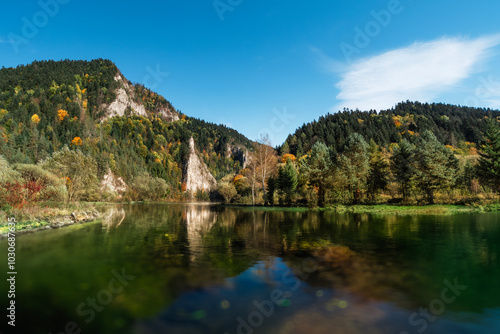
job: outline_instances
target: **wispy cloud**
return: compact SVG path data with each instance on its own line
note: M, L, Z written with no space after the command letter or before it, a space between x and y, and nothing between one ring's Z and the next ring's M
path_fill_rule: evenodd
M445 38L434 41L421 43L415 43L407 47L394 50L355 62L347 66L341 75L341 81L335 85L341 92L336 96L340 103L336 106L334 111L340 110L344 107L363 110L374 109L378 110L392 107L398 102L407 100L430 101L460 82L473 74L481 60L485 59L491 52L491 48L500 44L500 34L476 39L454 38ZM332 64L326 64L331 70Z

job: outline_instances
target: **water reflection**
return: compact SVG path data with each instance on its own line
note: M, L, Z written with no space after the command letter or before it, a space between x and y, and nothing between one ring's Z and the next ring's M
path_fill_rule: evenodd
M193 205L125 205L109 207L100 222L22 236L18 238L19 275L18 280L18 317L32 321L19 323L23 333L58 333L69 320L74 320L85 333L237 333L239 328L244 333L330 333L334 330L343 333L416 333L422 326L412 326L408 318L441 296L444 280L457 280L468 288L428 325L425 333L497 333L499 329L500 289L498 282L500 275L500 215L413 216L378 216L290 210L272 211ZM123 268L137 278L89 323L76 310L77 305L107 286L111 270ZM268 317L263 310L262 325L258 315L250 316L263 305L273 312Z

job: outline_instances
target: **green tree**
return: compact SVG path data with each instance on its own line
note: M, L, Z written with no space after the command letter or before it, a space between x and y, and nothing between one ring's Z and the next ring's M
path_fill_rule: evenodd
M330 159L330 149L322 142L316 142L313 146L310 156L307 158L302 160L301 165L301 170L304 174L310 186L317 188L318 194L318 204L320 207L324 206L326 190L331 183L331 180L333 165Z
M413 145L407 140L403 138L399 143L394 149L392 159L391 157L390 165L392 172L397 183L399 184L401 192L403 196L403 201L406 203L408 200L416 173L414 158L415 154Z
M429 131L425 131L421 136L420 140L416 149L415 156L416 166L417 170L416 181L417 186L425 193L429 204L434 204L434 197L436 191L449 188L455 184L458 174L458 160L454 155L452 151L439 142L435 135Z
M368 194L373 202L378 193L386 188L388 184L389 164L382 153L379 147L372 138L371 138L369 149L369 160L370 170L367 183Z
M366 190L368 176L370 170L368 150L368 145L362 136L358 133L354 133L349 136L344 152L340 158L340 162L342 177L345 181L346 187L355 203L359 203L363 192Z
M500 196L500 128L491 121L484 135L483 144L480 153L480 158L478 168L480 178L484 184L489 186Z
M296 170L291 160L288 159L284 167L280 167L278 174L278 188L281 194L285 196L285 201L287 204L291 204L293 194L297 187L298 183L298 175Z

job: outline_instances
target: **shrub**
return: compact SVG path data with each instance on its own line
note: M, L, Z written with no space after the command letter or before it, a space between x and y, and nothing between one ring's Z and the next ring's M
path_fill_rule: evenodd
M126 194L127 197L132 200L157 200L167 195L169 190L166 182L164 179L153 177L147 172L143 172L134 178L130 184Z

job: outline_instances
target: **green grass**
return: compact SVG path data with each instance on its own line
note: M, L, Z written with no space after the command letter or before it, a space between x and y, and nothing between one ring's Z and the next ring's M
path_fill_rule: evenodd
M488 204L490 205L478 206L444 205L411 206L389 205L357 205L347 206L341 205L318 209L316 210L341 212L364 213L390 214L411 215L421 214L424 215L445 215L465 213L476 213L500 211L500 204Z
M500 211L500 204L479 205L474 206L452 205L437 205L415 206L389 205L385 204L369 205L338 205L322 208L290 207L282 207L274 206L270 207L258 206L224 205L225 206L245 210L255 210L273 212L285 211L290 212L304 212L309 210L333 212L346 213L362 213L385 214L412 215L445 215L465 213L474 213L493 212Z
M106 203L85 203L87 202L73 203L43 202L21 208L11 208L7 211L0 211L0 234L4 234L9 231L8 220L10 218L15 218L16 224L16 232L34 230L49 225L71 215L72 212L94 211L96 207L106 205Z

